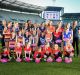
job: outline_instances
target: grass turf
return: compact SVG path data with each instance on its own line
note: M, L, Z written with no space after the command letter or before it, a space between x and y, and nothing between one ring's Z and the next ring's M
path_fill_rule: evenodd
M28 63L24 62L19 63L17 62L12 61L14 62L2 63L0 63L0 75L79 75L80 73L80 58L73 58L73 62L69 64L63 63L65 62L59 63L55 63L57 62L50 63L42 62L38 64L37 64L33 62Z
M42 62L38 64L37 64L33 62L28 63L24 62L19 63L14 61L13 62L3 63L0 62L0 75L79 75L80 73L80 58L75 58L77 57L73 58L73 62L69 64L63 63L65 62L59 63L55 63L57 62L50 63ZM80 43L79 46L80 48Z

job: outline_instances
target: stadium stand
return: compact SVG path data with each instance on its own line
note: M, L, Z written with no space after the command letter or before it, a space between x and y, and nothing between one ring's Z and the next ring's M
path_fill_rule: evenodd
M38 6L29 4L22 2L21 2L17 0L0 0L0 20L3 20L4 19L8 21L13 21L24 22L28 20L29 19L33 21L33 23L38 22L36 23L40 23L44 21L44 19L43 19L38 15L46 8L44 7Z
M72 23L72 21L77 20L79 23L80 21L80 13L65 13L61 16L62 18L63 23L67 23L68 22Z

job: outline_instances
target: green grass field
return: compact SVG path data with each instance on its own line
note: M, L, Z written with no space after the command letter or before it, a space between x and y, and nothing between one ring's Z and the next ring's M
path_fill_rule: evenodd
M14 61L13 62L3 63L0 62L0 75L79 75L80 73L80 58L74 57L73 60L73 62L69 64L63 63L65 62L60 63L54 62L52 63L42 62L38 64L34 63L36 62L32 62L28 63L24 62L19 63ZM80 48L80 45L79 46Z
M2 63L0 63L0 75L79 75L80 73L80 58L75 58L77 57L73 58L73 62L69 64L63 63L65 62L60 63L54 62L52 63L42 62L38 64L37 64L33 62L28 63L24 62L19 63L17 62L12 61L14 62Z

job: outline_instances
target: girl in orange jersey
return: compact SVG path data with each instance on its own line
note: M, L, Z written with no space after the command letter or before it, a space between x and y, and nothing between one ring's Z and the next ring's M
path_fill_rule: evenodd
M49 42L49 44L52 40L52 34L48 29L47 32L45 35L46 42Z
M55 27L53 26L53 22L52 21L48 21L46 25L48 26L46 26L48 30L52 33L55 31Z

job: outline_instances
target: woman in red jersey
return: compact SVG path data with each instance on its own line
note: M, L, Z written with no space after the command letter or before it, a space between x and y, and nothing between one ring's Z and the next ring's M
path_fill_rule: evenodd
M50 58L51 60L52 58L51 53L52 55L52 50L48 42L43 49L44 57L44 61L48 61L46 60Z
M35 50L34 55L33 57L36 63L39 63L41 60L43 56L43 53L40 46L37 50L36 48L36 52Z
M52 53L54 57L54 60L58 62L60 62L58 60L62 61L62 53L59 48L58 44L55 44L54 46L53 53Z

